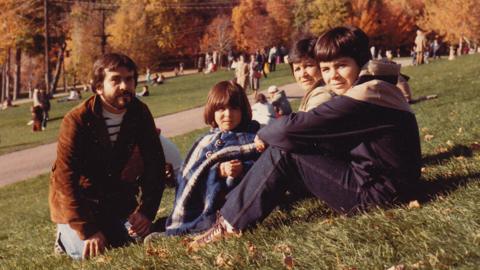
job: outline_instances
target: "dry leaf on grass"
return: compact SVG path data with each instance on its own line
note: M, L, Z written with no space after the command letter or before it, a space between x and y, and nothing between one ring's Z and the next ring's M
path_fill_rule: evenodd
M448 152L448 149L445 147L437 147L435 150L436 153L444 153Z
M275 245L274 250L275 251L277 252L291 254L292 252L292 250L290 246L286 244L282 244L284 243Z
M465 160L465 157L463 156L456 156L455 159L460 160Z
M480 144L479 142L476 142L472 143L470 147L472 151L479 151L480 149Z
M219 267L228 267L233 266L232 262L228 255L227 255L222 252L219 254L218 254L215 260L215 265Z
M150 245L146 249L146 254L149 256L153 256L158 257L163 259L168 257L169 255L168 250L164 248L160 248L158 247L156 248Z
M247 250L249 257L254 258L258 257L259 253L256 247L253 243L249 242L247 242Z
M449 140L447 140L446 143L448 146L453 147L455 145L453 141Z
M294 264L294 260L292 256L290 256L283 254L283 263L288 270L289 268L289 270L294 268L295 262Z
M434 137L434 136L430 134L426 134L424 137L424 140L428 142L432 140Z
M398 265L396 265L389 268L386 270L404 270L407 268L402 264Z
M421 130L423 132L427 132L429 130L428 127L422 127Z
M420 208L420 203L416 200L412 201L410 201L408 205L408 209L415 209Z

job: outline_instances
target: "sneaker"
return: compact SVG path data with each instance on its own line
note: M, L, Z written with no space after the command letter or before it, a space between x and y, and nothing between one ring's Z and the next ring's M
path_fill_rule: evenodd
M208 244L215 242L232 237L238 238L242 236L241 231L235 229L229 225L223 217L219 215L214 225L210 229L203 233L193 239L193 241L188 244L188 249L194 251L198 250L198 249L207 245Z

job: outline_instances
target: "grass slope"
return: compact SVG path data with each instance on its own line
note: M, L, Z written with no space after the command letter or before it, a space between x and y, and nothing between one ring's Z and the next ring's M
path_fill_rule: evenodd
M242 238L222 242L194 253L188 252L182 243L182 238L168 238L157 241L149 248L139 245L108 251L105 255L91 261L77 262L51 254L55 227L48 219L47 193L48 189L48 176L44 175L24 182L0 188L0 269L240 269L285 269L291 259L297 269L387 269L392 266L403 264L409 269L477 269L480 264L480 208L478 201L480 194L480 161L479 146L475 143L479 136L477 108L480 102L477 97L480 86L480 55L459 57L454 62L438 61L425 66L407 68L403 71L411 77L411 84L415 96L438 94L440 98L415 104L413 108L416 113L421 131L424 166L422 177L432 197L425 202L421 201L419 207L398 207L387 210L378 209L365 214L349 217L334 215L323 204L311 199L297 203L290 209L277 210L253 231L246 232ZM166 189L158 216L166 216L172 208L174 189ZM184 154L194 138L206 130L200 130L174 139Z
M164 84L150 87L151 96L141 98L149 107L154 117L157 117L205 105L207 93L214 84L220 81L233 79L234 76L233 71L227 71L223 70L210 74L206 75L202 73L167 79ZM47 128L44 132L40 132L32 133L31 126L25 125L31 118L30 108L31 104L24 104L4 111L0 111L0 155L3 154L39 145L56 141L60 124L63 117L68 111L81 102L71 102L59 103L55 100L51 100L52 108ZM269 74L268 78L261 80L261 89L264 89L271 85L281 85L293 82L289 66L283 64L278 67L276 72ZM86 98L91 95L85 95Z

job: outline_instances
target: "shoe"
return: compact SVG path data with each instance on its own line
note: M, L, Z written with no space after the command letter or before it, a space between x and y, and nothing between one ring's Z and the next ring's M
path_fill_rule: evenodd
M235 228L227 229L230 227L224 218L220 215L219 215L214 225L210 229L203 233L193 239L193 241L188 244L188 249L194 251L198 250L198 249L207 245L208 244L232 237L238 238L242 236L241 231L234 229Z

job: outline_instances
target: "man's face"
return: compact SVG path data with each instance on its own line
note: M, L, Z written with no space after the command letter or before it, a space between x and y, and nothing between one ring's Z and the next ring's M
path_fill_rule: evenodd
M357 79L359 74L360 69L353 58L349 57L342 57L329 62L320 62L320 68L322 76L326 84L330 86L335 93L340 95L346 92L350 88Z
M317 81L321 79L321 73L319 67L317 63L314 59L306 58L300 62L292 64L293 72L295 78L297 83L301 86L304 91L309 90Z
M121 112L125 110L127 106L132 100L135 94L135 86L134 71L129 70L125 67L118 67L116 70L105 69L105 77L102 85L97 88L97 93L101 96L102 100L106 105L106 109L115 112Z

